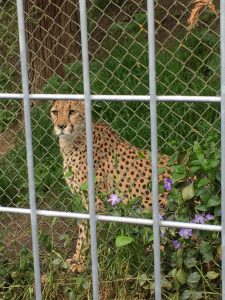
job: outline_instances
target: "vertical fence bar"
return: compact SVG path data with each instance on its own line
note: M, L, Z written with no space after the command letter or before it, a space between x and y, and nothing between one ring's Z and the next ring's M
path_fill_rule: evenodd
M36 300L41 300L41 287L40 264L39 257L38 234L37 225L36 202L35 191L34 168L33 158L32 137L31 121L30 112L29 89L28 69L27 58L27 52L25 32L24 15L23 0L17 0L17 11L18 21L19 39L20 51L21 69L22 77L23 99L24 107L25 129L26 143L27 159L28 169L29 191L29 198L31 213L32 240L33 252L34 268L35 282L35 286Z
M157 133L157 108L156 85L156 75L155 52L155 36L154 13L154 0L147 0L148 27L148 36L149 70L149 76L150 98L150 104L151 126L151 148L152 170L152 187L153 209L153 224L154 246L154 262L155 284L155 300L161 300L161 282L160 259L160 245L159 216L158 193L158 156Z
M220 0L220 44L221 66L221 184L221 204L222 230L221 234L222 242L222 299L225 299L225 5L224 0Z
M93 300L99 300L99 291L98 268L97 245L96 223L95 204L94 176L93 151L92 123L91 104L90 84L89 67L88 39L87 26L87 21L86 0L79 0L80 10L81 41L82 47L83 76L84 86L85 110L86 128L87 150L88 176L88 187L89 205L90 223L91 245L92 267L93 289Z

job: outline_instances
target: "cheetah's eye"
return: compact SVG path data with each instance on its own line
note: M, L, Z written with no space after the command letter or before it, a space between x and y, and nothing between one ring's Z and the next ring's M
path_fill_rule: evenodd
M74 110L69 110L69 116L73 115L76 111Z
M58 116L58 112L59 111L55 110L50 111L56 116Z

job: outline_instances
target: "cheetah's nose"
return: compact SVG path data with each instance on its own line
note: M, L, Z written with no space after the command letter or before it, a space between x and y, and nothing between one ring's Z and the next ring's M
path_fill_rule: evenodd
M57 127L62 130L68 125L62 124L58 124Z

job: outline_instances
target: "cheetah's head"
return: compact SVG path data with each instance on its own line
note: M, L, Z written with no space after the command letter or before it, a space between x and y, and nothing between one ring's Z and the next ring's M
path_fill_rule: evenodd
M51 109L51 118L53 122L55 134L58 136L63 137L74 135L84 130L85 126L84 109L84 105L83 101L65 101L62 100L58 101L53 101L53 105Z

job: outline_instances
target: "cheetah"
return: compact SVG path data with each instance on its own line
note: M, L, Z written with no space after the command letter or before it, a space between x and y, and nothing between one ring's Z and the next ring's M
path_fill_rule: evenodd
M132 199L137 197L141 199L141 207L144 209L151 209L152 205L152 196L149 185L151 181L151 165L148 151L141 150L122 139L119 136L110 126L105 123L99 123L97 122L93 124L93 151L95 182L96 195L100 192L104 193L108 195L115 193L121 197L122 201L126 203ZM79 188L87 182L87 153L84 104L84 101L68 101L58 100L53 102L51 110L51 117L54 127L55 135L59 137L60 150L63 157L64 175L70 173L71 176L65 176L66 180L72 191L80 194L84 208L88 210L87 195ZM79 235L75 253L72 259L68 259L69 269L73 272L83 272L85 256L83 250L87 244L86 223L88 221L83 221L79 226ZM159 155L159 161L158 165L162 171L159 176L159 182L171 177L170 168L168 165L169 157L165 155ZM163 193L159 194L159 203L160 207L165 207L167 200L168 193L165 189ZM96 196L96 211L98 212L104 210L104 202Z

